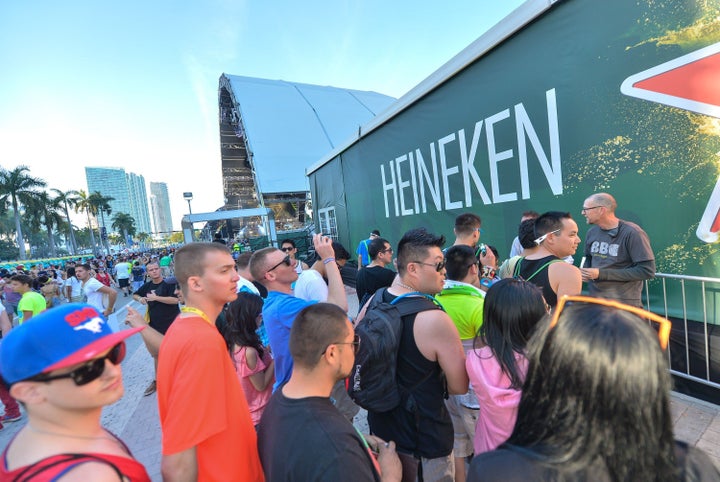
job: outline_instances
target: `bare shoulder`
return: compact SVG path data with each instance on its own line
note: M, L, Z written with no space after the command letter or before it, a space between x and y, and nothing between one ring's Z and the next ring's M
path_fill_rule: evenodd
M61 478L55 480L59 482L85 482L89 481L106 482L117 482L121 480L118 473L114 467L107 463L99 462L87 462L79 465L64 474ZM122 480L126 480L124 477Z
M576 276L580 277L581 273L580 269L572 264L571 264L564 261L552 263L549 267L549 273L556 273L561 276Z
M415 335L423 335L436 336L440 334L445 334L455 332L457 335L457 330L452 321L445 311L438 309L433 309L420 312L416 315L415 322Z

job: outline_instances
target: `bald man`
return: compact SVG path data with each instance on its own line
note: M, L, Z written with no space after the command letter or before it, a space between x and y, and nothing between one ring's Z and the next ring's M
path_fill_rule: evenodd
M581 270L583 281L587 282L590 295L620 301L629 305L642 306L642 298L643 281L654 278L656 269L654 255L647 235L637 224L619 219L615 214L617 202L609 193L596 193L585 199L581 212L589 224L595 225L589 229L586 237L584 254L585 264Z

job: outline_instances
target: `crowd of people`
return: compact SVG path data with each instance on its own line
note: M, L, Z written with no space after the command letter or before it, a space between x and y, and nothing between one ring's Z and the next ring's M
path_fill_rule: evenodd
M656 272L648 237L637 224L617 218L613 196L602 192L588 197L580 208L590 227L579 267L573 257L581 242L578 226L569 212L523 213L517 238L502 264L498 249L481 241L481 218L473 213L461 213L454 222L455 243L445 248L445 238L425 228L409 229L395 245L376 230L358 245L357 294L360 310L351 314L341 271L352 256L341 244L321 234L313 236L314 258L301 262L293 240L253 252L234 253L223 243L191 243L175 251L170 270L154 259L68 266L59 291L39 294L44 310L33 311L38 298L22 302L40 277L16 274L8 278L17 299L15 323L0 313L4 339L0 351L7 421L21 417L9 403L22 403L29 421L3 453L0 480L50 480L59 473L94 480L150 480L122 442L100 425L100 409L122 396L121 362L126 338L139 332L156 363L156 378L145 394L157 393L162 435L163 480L272 481L300 480L425 481L507 481L546 480L655 481L720 480L720 473L704 452L674 440L668 400L671 386L666 354L671 322L641 308L641 285ZM130 306L125 321L131 328L114 334L106 324L119 292L148 307L144 316ZM366 409L370 434L360 434L351 423L361 406ZM97 279L102 272L110 274L110 286ZM143 279L135 279L136 266L144 267ZM580 295L585 282L590 296Z

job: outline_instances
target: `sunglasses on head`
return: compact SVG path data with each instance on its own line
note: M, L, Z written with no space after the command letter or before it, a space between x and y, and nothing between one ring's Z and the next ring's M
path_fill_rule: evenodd
M292 261L289 255L286 255L283 259L283 260L269 269L268 269L266 273L274 270L283 264L284 264L289 267L292 266Z
M54 375L49 375L41 374L29 379L29 381L48 382L53 380L69 378L72 379L76 386L80 386L88 384L100 377L104 371L105 367L105 359L109 360L112 364L117 365L121 363L125 356L126 352L125 342L123 341L112 348L105 356L91 360L72 371L66 374Z
M567 303L588 303L601 305L611 307L631 313L641 318L658 325L658 336L662 350L667 348L672 325L670 321L663 317L656 314L640 308L615 301L601 298L596 298L585 296L572 296L564 295L559 300L552 317L550 324L551 329L557 324L560 314Z

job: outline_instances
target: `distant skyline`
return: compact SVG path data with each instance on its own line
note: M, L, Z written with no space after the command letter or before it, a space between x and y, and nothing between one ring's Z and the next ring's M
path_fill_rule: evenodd
M32 175L48 181L48 187L66 191L86 188L84 167L120 167L143 176L147 182L167 183L174 230L188 209L181 193L193 191L192 212L212 212L223 204L217 109L218 79L222 73L373 91L400 98L523 2L518 0L496 1L484 0L451 2L443 6L406 1L260 2L221 0L180 4L166 0L111 3L82 0L67 2L39 0L31 2L3 2L0 6L0 42L7 47L0 50L0 165L8 169L27 164Z

